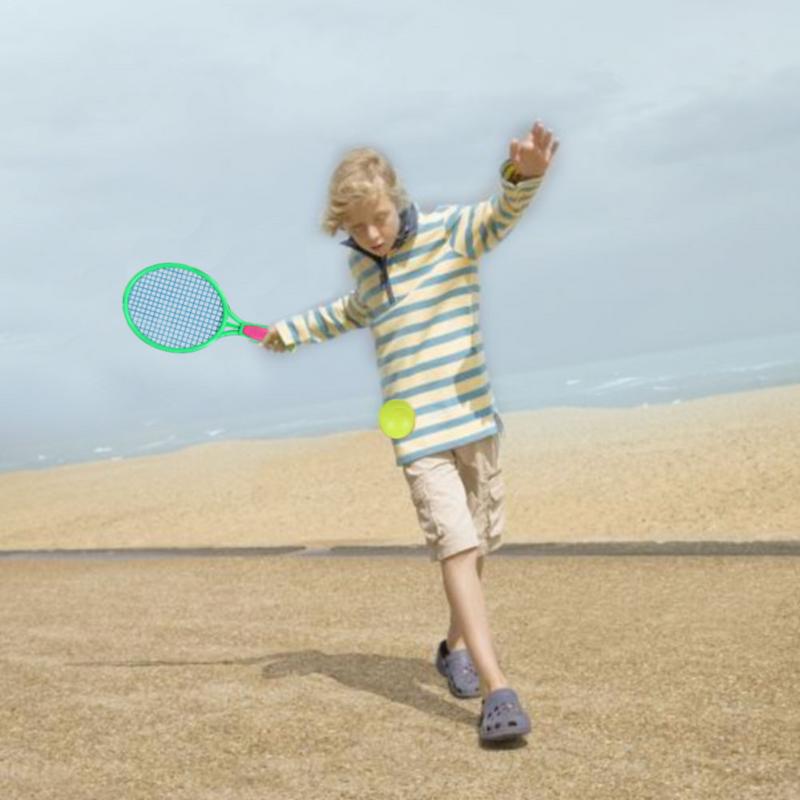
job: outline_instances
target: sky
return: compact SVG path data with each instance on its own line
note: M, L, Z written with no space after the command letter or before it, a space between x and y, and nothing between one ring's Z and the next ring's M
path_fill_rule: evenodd
M191 355L166 354L144 346L128 329L121 310L122 291L131 275L154 262L175 261L203 269L217 279L236 313L264 325L339 297L352 289L344 248L320 229L330 175L346 149L367 144L389 156L414 202L425 211L443 203L474 203L496 192L511 138L523 136L539 119L561 143L538 195L508 239L482 260L481 317L490 375L498 376L642 353L800 332L800 283L796 221L800 164L800 64L796 36L800 12L795 2L563 2L557 4L458 0L388 4L348 0L275 4L260 2L4 2L0 34L0 256L0 450L83 438L89 444L158 419L164 425L195 418L208 425L238 412L269 416L312 402L380 400L371 334L366 329L283 355L229 337Z

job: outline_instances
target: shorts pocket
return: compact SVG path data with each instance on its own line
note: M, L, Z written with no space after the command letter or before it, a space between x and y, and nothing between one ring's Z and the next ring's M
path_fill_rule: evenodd
M489 527L488 534L490 538L501 536L505 527L505 485L502 473L497 473L488 480L488 493L489 497L488 508L488 515Z
M412 500L416 510L418 521L428 545L435 547L442 538L443 532L433 513L430 498L423 475L418 475L411 480L410 485Z

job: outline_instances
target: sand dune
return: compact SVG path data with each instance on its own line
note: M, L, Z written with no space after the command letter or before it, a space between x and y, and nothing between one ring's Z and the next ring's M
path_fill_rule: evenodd
M501 441L501 461L507 489L507 527L504 542L699 539L758 540L800 537L800 385L702 399L676 405L618 409L563 408L502 414L507 429ZM214 442L172 454L0 474L0 549L178 546L398 544L417 545L424 543L401 469L396 466L390 443L378 429L307 439Z

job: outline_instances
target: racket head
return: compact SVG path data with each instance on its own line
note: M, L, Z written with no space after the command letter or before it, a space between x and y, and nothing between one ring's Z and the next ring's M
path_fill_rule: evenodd
M233 315L219 286L208 274L196 268L176 262L162 262L142 269L130 279L123 292L123 310L127 323L136 336L150 346L167 352L180 353L194 352L207 346L224 334L225 322Z

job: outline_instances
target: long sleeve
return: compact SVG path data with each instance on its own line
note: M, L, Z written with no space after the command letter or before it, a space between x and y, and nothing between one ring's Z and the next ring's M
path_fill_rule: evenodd
M544 180L544 176L513 182L514 166L510 160L506 160L500 169L501 183L501 191L484 200L472 205L459 205L453 206L445 227L450 233L450 243L454 250L472 259L478 259L482 254L491 250L506 236L519 220Z
M365 327L369 324L368 310L358 296L356 289L349 293L330 302L304 312L297 314L275 323L274 327L285 345L297 345L326 341L350 330Z

